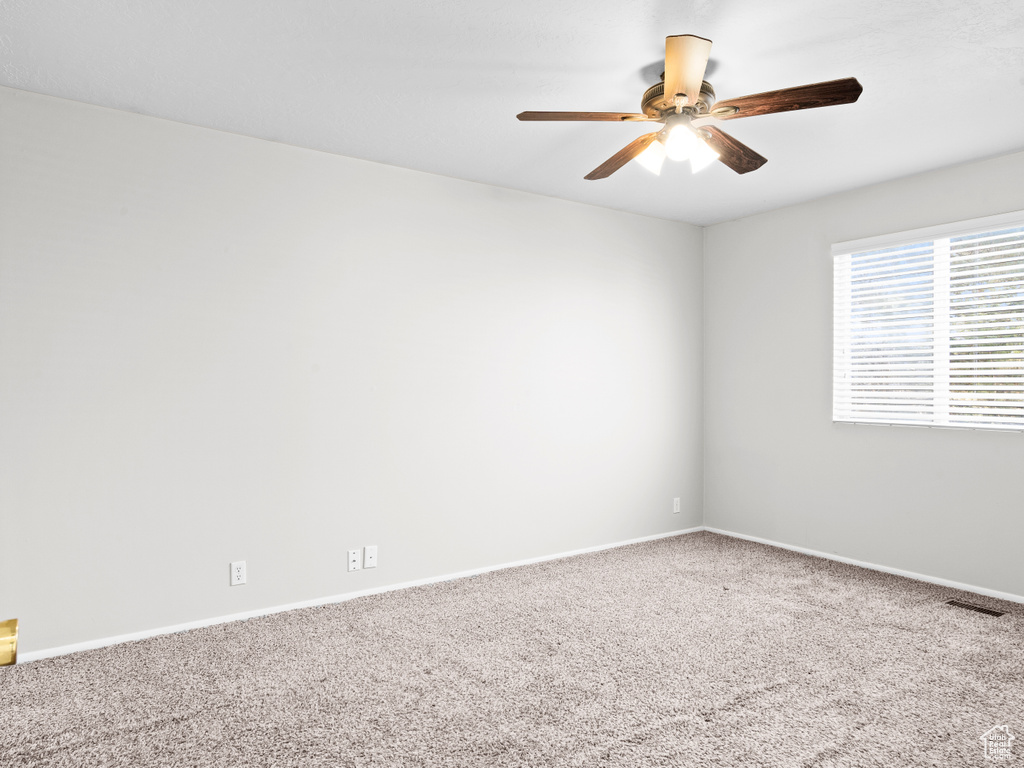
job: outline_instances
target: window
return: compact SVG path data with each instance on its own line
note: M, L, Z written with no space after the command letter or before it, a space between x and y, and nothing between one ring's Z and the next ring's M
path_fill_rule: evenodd
M940 227L834 245L834 300L833 421L1009 430L1024 430L1024 211Z

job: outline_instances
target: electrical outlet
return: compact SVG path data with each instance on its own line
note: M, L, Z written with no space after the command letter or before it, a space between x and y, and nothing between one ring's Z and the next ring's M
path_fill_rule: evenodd
M356 571L362 569L361 556L361 550L357 549L348 550L348 571Z
M238 561L230 564L230 586L243 585L246 583L246 561Z
M673 503L673 514L680 514L680 497L675 497Z
M364 568L375 568L377 565L377 553L378 547L374 545L364 547L364 553L363 564Z

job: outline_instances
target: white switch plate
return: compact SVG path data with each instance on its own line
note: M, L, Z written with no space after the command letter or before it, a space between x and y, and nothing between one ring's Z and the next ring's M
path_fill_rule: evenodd
M673 503L673 513L676 514L680 513L680 497L675 497Z
M243 585L246 583L246 561L237 561L230 564L230 586Z
M363 564L364 568L375 568L377 565L377 553L378 547L374 545L364 547L364 553Z
M360 570L362 566L361 561L361 550L357 549L348 550L348 571L353 571Z

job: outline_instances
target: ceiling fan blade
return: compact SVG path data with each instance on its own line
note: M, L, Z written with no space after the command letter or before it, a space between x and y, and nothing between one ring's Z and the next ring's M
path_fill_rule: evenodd
M744 174L756 170L766 163L767 159L757 153L728 134L714 127L708 127L704 129L710 134L710 138L706 140L707 144L719 154L719 161L739 174Z
M641 114L596 112L526 111L517 115L517 119L521 121L605 121L624 122L645 121L649 119L647 115Z
M711 117L721 120L726 120L782 112L830 106L855 102L864 89L854 77L795 87L727 100L714 104L710 112Z
M665 76L664 96L671 101L673 96L682 93L686 95L686 105L693 105L697 102L711 50L712 41L692 35L677 35L666 37Z
M605 178L609 176L645 150L657 137L659 132L654 132L640 136L584 177L588 180L595 180Z

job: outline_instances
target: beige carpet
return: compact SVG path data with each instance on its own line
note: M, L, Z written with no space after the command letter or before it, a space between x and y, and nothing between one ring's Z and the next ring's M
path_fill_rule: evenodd
M705 532L460 580L0 669L0 766L174 766L624 766L936 766L954 768L987 765L980 736L994 725L1007 725L1019 736L1010 765L1024 763L1024 608ZM943 605L953 596L1010 612L997 618Z

